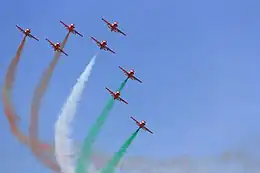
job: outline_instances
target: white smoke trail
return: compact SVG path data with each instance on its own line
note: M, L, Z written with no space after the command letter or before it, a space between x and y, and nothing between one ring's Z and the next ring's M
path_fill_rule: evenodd
M86 67L84 71L77 80L77 82L74 86L62 109L57 121L55 125L55 151L56 159L59 164L61 168L61 172L64 173L74 173L75 171L75 164L74 166L75 158L75 152L73 143L74 143L73 139L71 137L71 129L70 124L72 121L76 113L77 109L77 105L80 100L83 91L85 87L85 83L87 82L92 70L93 65L95 64L95 60L97 56L97 53L91 60L89 64Z

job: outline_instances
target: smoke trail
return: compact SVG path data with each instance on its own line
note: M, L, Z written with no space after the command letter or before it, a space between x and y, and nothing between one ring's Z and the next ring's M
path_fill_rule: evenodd
M17 66L20 60L20 57L25 44L26 38L26 36L25 35L20 45L19 46L15 56L12 60L8 68L5 80L4 86L2 90L2 97L4 108L5 113L9 123L11 127L11 131L13 134L19 141L28 146L30 145L28 137L23 134L19 129L17 126L17 121L21 119L20 118L13 107L12 98L12 94L13 84L15 79ZM42 144L40 145L45 148L42 149L48 149L48 145L46 144Z
M89 159L91 155L91 147L93 142L94 144L95 138L95 137L99 131L94 128L94 125L90 131L89 135L85 138L83 145L82 150L80 153L77 164L76 169L76 173L85 173L85 171L86 167L88 167L90 161L89 160ZM95 125L103 124L105 120L104 116L111 110L114 104L114 100L112 98L108 103L107 105L102 112L101 116L99 116L97 120ZM87 170L86 172L87 173Z
M114 98L110 99L93 126L92 126L88 135L85 139L83 145L83 146L78 159L76 169L76 173L87 173L86 167L87 169L88 167L88 166L90 162L90 157L92 153L91 148L92 150L92 145L95 141L100 132L102 127L104 123L107 118L110 111L113 107L114 103ZM122 92L121 91L124 87L128 79L126 79L120 86L118 90L118 91Z
M20 59L21 54L25 44L26 38L26 36L25 35L22 41L19 46L15 56L12 60L8 68L8 69L5 80L4 86L2 90L2 98L4 106L4 110L7 118L10 124L12 133L23 143L27 145L28 143L27 139L21 133L17 127L17 122L19 119L19 117L13 107L11 96L16 73L16 69Z
M129 78L126 78L120 86L118 90L120 92L121 94L121 92L125 86Z
M217 154L219 155L201 156L199 157L187 155L178 156L174 156L170 158L162 159L151 158L143 156L126 156L122 159L118 165L118 172L127 173L260 173L260 156L257 149L254 153L254 149L250 149L251 145L249 146L244 146L243 149L233 149ZM97 151L92 151L95 155L94 164L100 167L104 167L104 162L108 162L113 155L103 150L99 150ZM253 151L249 152L248 149L253 150ZM160 147L160 145L157 146Z
M122 159L118 165L118 172L127 173L221 173L260 173L260 154L256 148L260 143L254 139L252 140L254 141L246 139L247 144L242 143L243 147L239 141L239 149L236 144L230 149L220 153L216 155L198 156L184 155L168 157L164 159L160 158L154 158L136 155L137 156L126 156ZM100 169L106 165L103 163L107 163L113 155L105 150L97 149L94 148L92 158L93 156L92 162L96 168ZM79 143L76 143L77 147L75 148L81 148ZM161 150L159 143L157 150Z
M107 164L101 171L101 173L114 173L116 168L120 161L122 159L126 152L128 148L136 137L140 129L139 127L125 142L117 153L115 153L111 160L107 163Z
M54 171L58 172L61 170L60 169L57 164L43 157L42 153L43 154L42 148L39 147L38 142L38 114L43 96L46 90L55 68L60 56L60 52L55 52L55 55L47 70L43 73L42 77L35 90L32 101L31 108L31 117L29 129L29 133L30 139L37 139L35 140L31 140L30 142L32 151L38 158L42 160L45 165ZM61 45L61 49L63 49L69 37L70 31L66 36Z
M85 87L85 83L87 82L90 75L97 56L96 54L92 59L78 79L76 84L74 86L71 93L68 98L61 111L61 113L56 123L55 128L55 145L56 159L60 166L63 173L74 173L75 171L74 159L68 155L74 154L74 150L73 141L70 136L71 134L70 123L72 122L77 110L77 105L81 98L81 96Z
M120 172L128 172L145 173L149 172L150 173L221 173L259 173L260 169L260 158L252 154L247 153L243 151L229 151L221 154L217 156L205 157L199 157L197 158L189 156L182 156L169 159L165 159L157 160L144 157L131 157L127 158L122 161L123 162L120 167Z

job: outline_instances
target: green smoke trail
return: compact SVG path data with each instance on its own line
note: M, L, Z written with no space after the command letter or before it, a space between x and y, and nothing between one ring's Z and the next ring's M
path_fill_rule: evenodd
M126 152L128 148L136 137L140 129L139 127L125 142L121 147L119 151L115 153L113 157L112 158L101 171L101 173L114 173L116 168L120 161L122 159Z
M120 86L118 90L120 93L126 84L128 79L129 78L126 78Z
M111 110L112 110L114 103L114 98L110 99L98 118L97 119L93 126L91 128L89 133L85 139L78 159L76 169L76 173L87 173L88 171L88 166L90 162L90 157L92 153L92 145L95 141L100 132L103 125L107 118L110 111ZM121 92L125 85L126 85L128 78L123 81L118 90L120 92Z

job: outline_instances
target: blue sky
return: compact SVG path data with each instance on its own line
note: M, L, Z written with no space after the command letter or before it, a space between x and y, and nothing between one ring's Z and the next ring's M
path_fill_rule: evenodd
M219 154L227 150L239 148L252 144L259 138L260 91L259 68L260 58L259 45L259 20L260 14L258 9L260 2L253 0L208 1L204 0L168 1L113 1L52 1L48 0L35 3L29 0L21 1L4 1L0 8L0 15L2 38L2 57L0 61L1 86L8 66L22 38L22 34L15 28L16 23L25 28L30 27L34 35L40 38L40 42L28 39L18 69L14 93L14 101L18 112L22 119L20 126L26 133L29 122L30 103L32 98L33 91L43 71L47 67L53 56L52 50L45 38L55 41L61 41L65 37L66 32L59 20L69 23L75 23L78 31L84 35L84 39L71 35L65 49L69 56L62 57L55 71L42 106L40 120L40 137L52 142L54 130L54 124L62 105L79 75L98 49L88 36L93 36L101 40L106 39L110 48L116 51L116 56L105 51L100 54L83 96L74 125L74 135L77 140L82 141L91 125L99 114L109 98L105 87L115 90L125 78L118 68L119 64L127 69L134 68L137 76L145 83L141 84L130 80L122 93L123 98L128 101L130 105L125 105L117 102L106 123L98 141L97 146L109 152L115 152L136 127L129 117L134 116L139 120L145 119L149 128L154 131L154 135L142 132L138 136L129 150L128 155L139 155L156 158L174 157L183 155L198 156ZM3 172L12 173L38 172L43 173L50 171L42 166L32 155L28 149L20 144L10 133L6 118L3 114L0 118L1 129L0 134L3 138L1 150L2 154L1 160ZM129 35L126 37L110 32L102 21L102 17L119 22L119 27ZM257 150L256 146L252 145L251 150Z

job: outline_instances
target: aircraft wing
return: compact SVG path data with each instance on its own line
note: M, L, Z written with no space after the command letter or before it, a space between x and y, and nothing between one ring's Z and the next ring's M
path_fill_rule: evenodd
M115 52L108 47L106 47L106 50L111 52L111 53L115 54Z
M97 44L101 44L98 40L93 37L89 37L97 43Z
M54 42L53 44L47 37L46 40L53 46L54 46Z
M20 31L24 33L25 32L20 26L16 25L16 26Z
M114 96L114 92L110 90L110 89L106 87L106 90L113 96Z
M127 76L128 74L128 72L120 66L119 67Z
M126 36L126 34L119 29L117 27L117 32L121 33L122 35Z
M62 21L59 22L62 24L67 28L70 27Z
M76 34L82 37L84 36L80 33L78 31L74 30Z
M66 52L61 49L59 49L61 53L62 52L64 55L68 56L68 54Z
M107 25L111 26L111 22L110 24L106 19L102 18L102 19Z
M131 119L135 121L135 122L139 124L139 121L135 119L135 118L131 116Z
M152 134L154 133L146 127L143 127L145 130Z
M127 102L123 99L120 97L118 99L126 104L128 104L128 102Z
M30 37L38 41L39 41L39 39L30 34L29 33L29 37Z
M134 80L138 81L138 82L142 83L142 81L134 76L133 75Z

